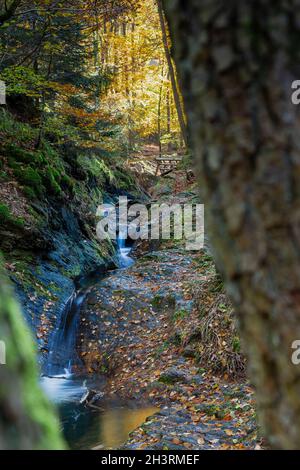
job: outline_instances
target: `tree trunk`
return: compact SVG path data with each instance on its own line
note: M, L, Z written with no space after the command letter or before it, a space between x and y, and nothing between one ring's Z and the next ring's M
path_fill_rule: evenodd
M238 313L240 329L248 359L251 380L256 387L259 416L265 434L273 448L300 449L300 366L293 365L291 359L293 342L300 339L300 174L299 109L291 103L291 82L300 76L299 61L299 25L300 0L283 1L273 4L264 0L247 1L203 0L164 0L165 9L170 25L180 83L183 92L193 148L197 159L202 192L207 211L207 221L217 263L224 275L229 293Z
M159 153L159 157L163 156L162 155L162 140L161 142L162 134L162 125L161 127L162 119L162 101L163 87L163 83L162 81L159 90L158 108L157 123L158 139ZM163 70L162 73L163 75Z
M35 149L40 149L42 142L44 134L45 127L46 121L46 95L45 91L42 92L41 103L41 109L40 114L41 112L40 118L39 129L37 139L35 143ZM51 71L53 58L51 53L50 59L49 60L47 74L46 78L48 81L51 75Z
M22 0L13 0L4 10L4 11L0 13L0 27L3 25L13 17L17 9L20 5Z
M0 450L16 450L59 449L63 448L63 443L60 437L58 421L54 418L52 408L43 395L38 385L37 361L34 354L29 332L23 321L19 308L13 298L11 289L1 270L0 275L0 365Z
M170 91L168 88L166 95L166 101L167 119L167 127L166 125L167 130L167 134L171 134L171 117L170 100Z
M162 34L163 44L164 48L169 71L172 87L174 98L176 108L180 127L183 139L186 147L188 147L188 142L185 118L180 95L178 88L176 74L171 55L168 40L168 36L167 27L166 23L162 4L162 0L157 0L158 11L159 15Z

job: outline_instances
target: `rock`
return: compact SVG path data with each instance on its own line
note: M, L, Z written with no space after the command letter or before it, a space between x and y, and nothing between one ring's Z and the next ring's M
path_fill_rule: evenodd
M172 367L162 374L161 375L159 379L160 382L167 384L183 383L187 383L191 380L189 376L183 371L174 367Z
M195 349L194 350L193 346L189 345L185 347L183 352L182 355L187 358L195 358L196 354Z

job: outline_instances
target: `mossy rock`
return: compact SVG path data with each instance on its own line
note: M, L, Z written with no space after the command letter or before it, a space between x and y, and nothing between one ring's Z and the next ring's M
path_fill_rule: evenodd
M159 382L163 383L167 385L173 385L177 383L187 383L190 381L190 377L183 371L175 367L171 367L171 368L163 372L159 378Z
M60 177L59 173L56 169L49 167L47 167L43 176L43 182L45 186L48 191L57 195L61 195L62 191L60 184Z
M42 179L38 171L33 168L29 166L29 167L14 170L14 173L18 180L19 181L23 184L28 187L31 187L38 195L42 195L45 191L45 187L42 182Z
M75 185L75 181L70 177L66 174L64 174L61 179L61 183L64 188L69 189L73 191Z
M28 186L24 186L26 187L23 187L23 192L26 197L31 200L34 200L38 198L37 194L34 189Z
M0 206L0 226L10 226L22 228L24 226L25 222L23 218L18 217L14 217L9 208L6 204L1 203Z
M118 189L130 191L134 190L136 187L136 183L132 175L129 174L124 172L125 171L120 171L120 169L115 169L114 172L114 178L116 186Z
M152 307L158 310L169 309L175 309L176 303L176 298L172 295L164 295L162 296L157 294L152 298L151 303Z
M0 223L3 223L10 219L11 215L9 208L4 204L0 204Z
M21 163L33 164L42 164L45 162L45 158L43 154L41 152L35 151L30 151L17 146L14 144L8 144L5 149L8 157L9 157L9 165Z

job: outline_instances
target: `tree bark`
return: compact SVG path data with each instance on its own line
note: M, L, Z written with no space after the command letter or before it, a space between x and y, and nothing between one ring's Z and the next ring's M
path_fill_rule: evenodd
M4 11L0 13L0 27L8 21L13 17L17 9L20 5L22 1L23 0L13 0L10 4Z
M158 140L159 152L159 157L163 156L162 155L162 144L161 140L162 136L162 102L163 86L163 82L161 82L159 90L158 106L157 123ZM162 76L163 74L163 69L162 71Z
M163 43L170 76L174 98L176 108L180 127L183 139L186 147L188 147L188 141L186 125L185 118L180 95L178 88L176 74L172 59L168 41L168 37L167 26L165 18L163 9L162 0L157 0L158 11L159 15L162 34Z
M164 0L165 10L169 21L180 83L183 93L193 147L198 163L200 183L207 212L206 216L217 264L223 273L229 293L237 310L245 350L248 357L250 377L256 388L259 416L265 435L273 448L300 449L300 366L292 365L292 342L300 338L300 172L299 109L291 103L291 82L300 77L299 60L299 36L300 0L276 2L276 6L264 0L247 1L203 0Z
M0 269L0 339L1 343L0 388L0 450L49 450L62 449L64 445L59 432L59 424L53 414L52 408L40 390L38 383L37 361L34 353L29 331L25 325L18 304L14 301L11 287ZM6 349L6 362L3 355Z

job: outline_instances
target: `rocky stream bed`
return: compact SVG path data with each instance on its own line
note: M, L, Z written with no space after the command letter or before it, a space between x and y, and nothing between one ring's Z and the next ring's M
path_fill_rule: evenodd
M261 442L257 432L253 391L244 378L244 363L232 315L232 309L224 293L208 248L196 252L186 250L184 241L171 240L160 243L142 243L133 249L119 240L117 256L112 264L100 265L101 269L78 280L76 291L57 280L64 302L62 306L49 300L39 321L36 333L43 360L41 383L48 396L57 405L65 437L70 447L76 449L247 449L260 448ZM151 193L155 201L174 203L197 202L197 193L193 190L181 190L177 178L162 182ZM26 311L38 312L41 295L26 294L32 307ZM46 280L44 269L40 269L37 275Z

